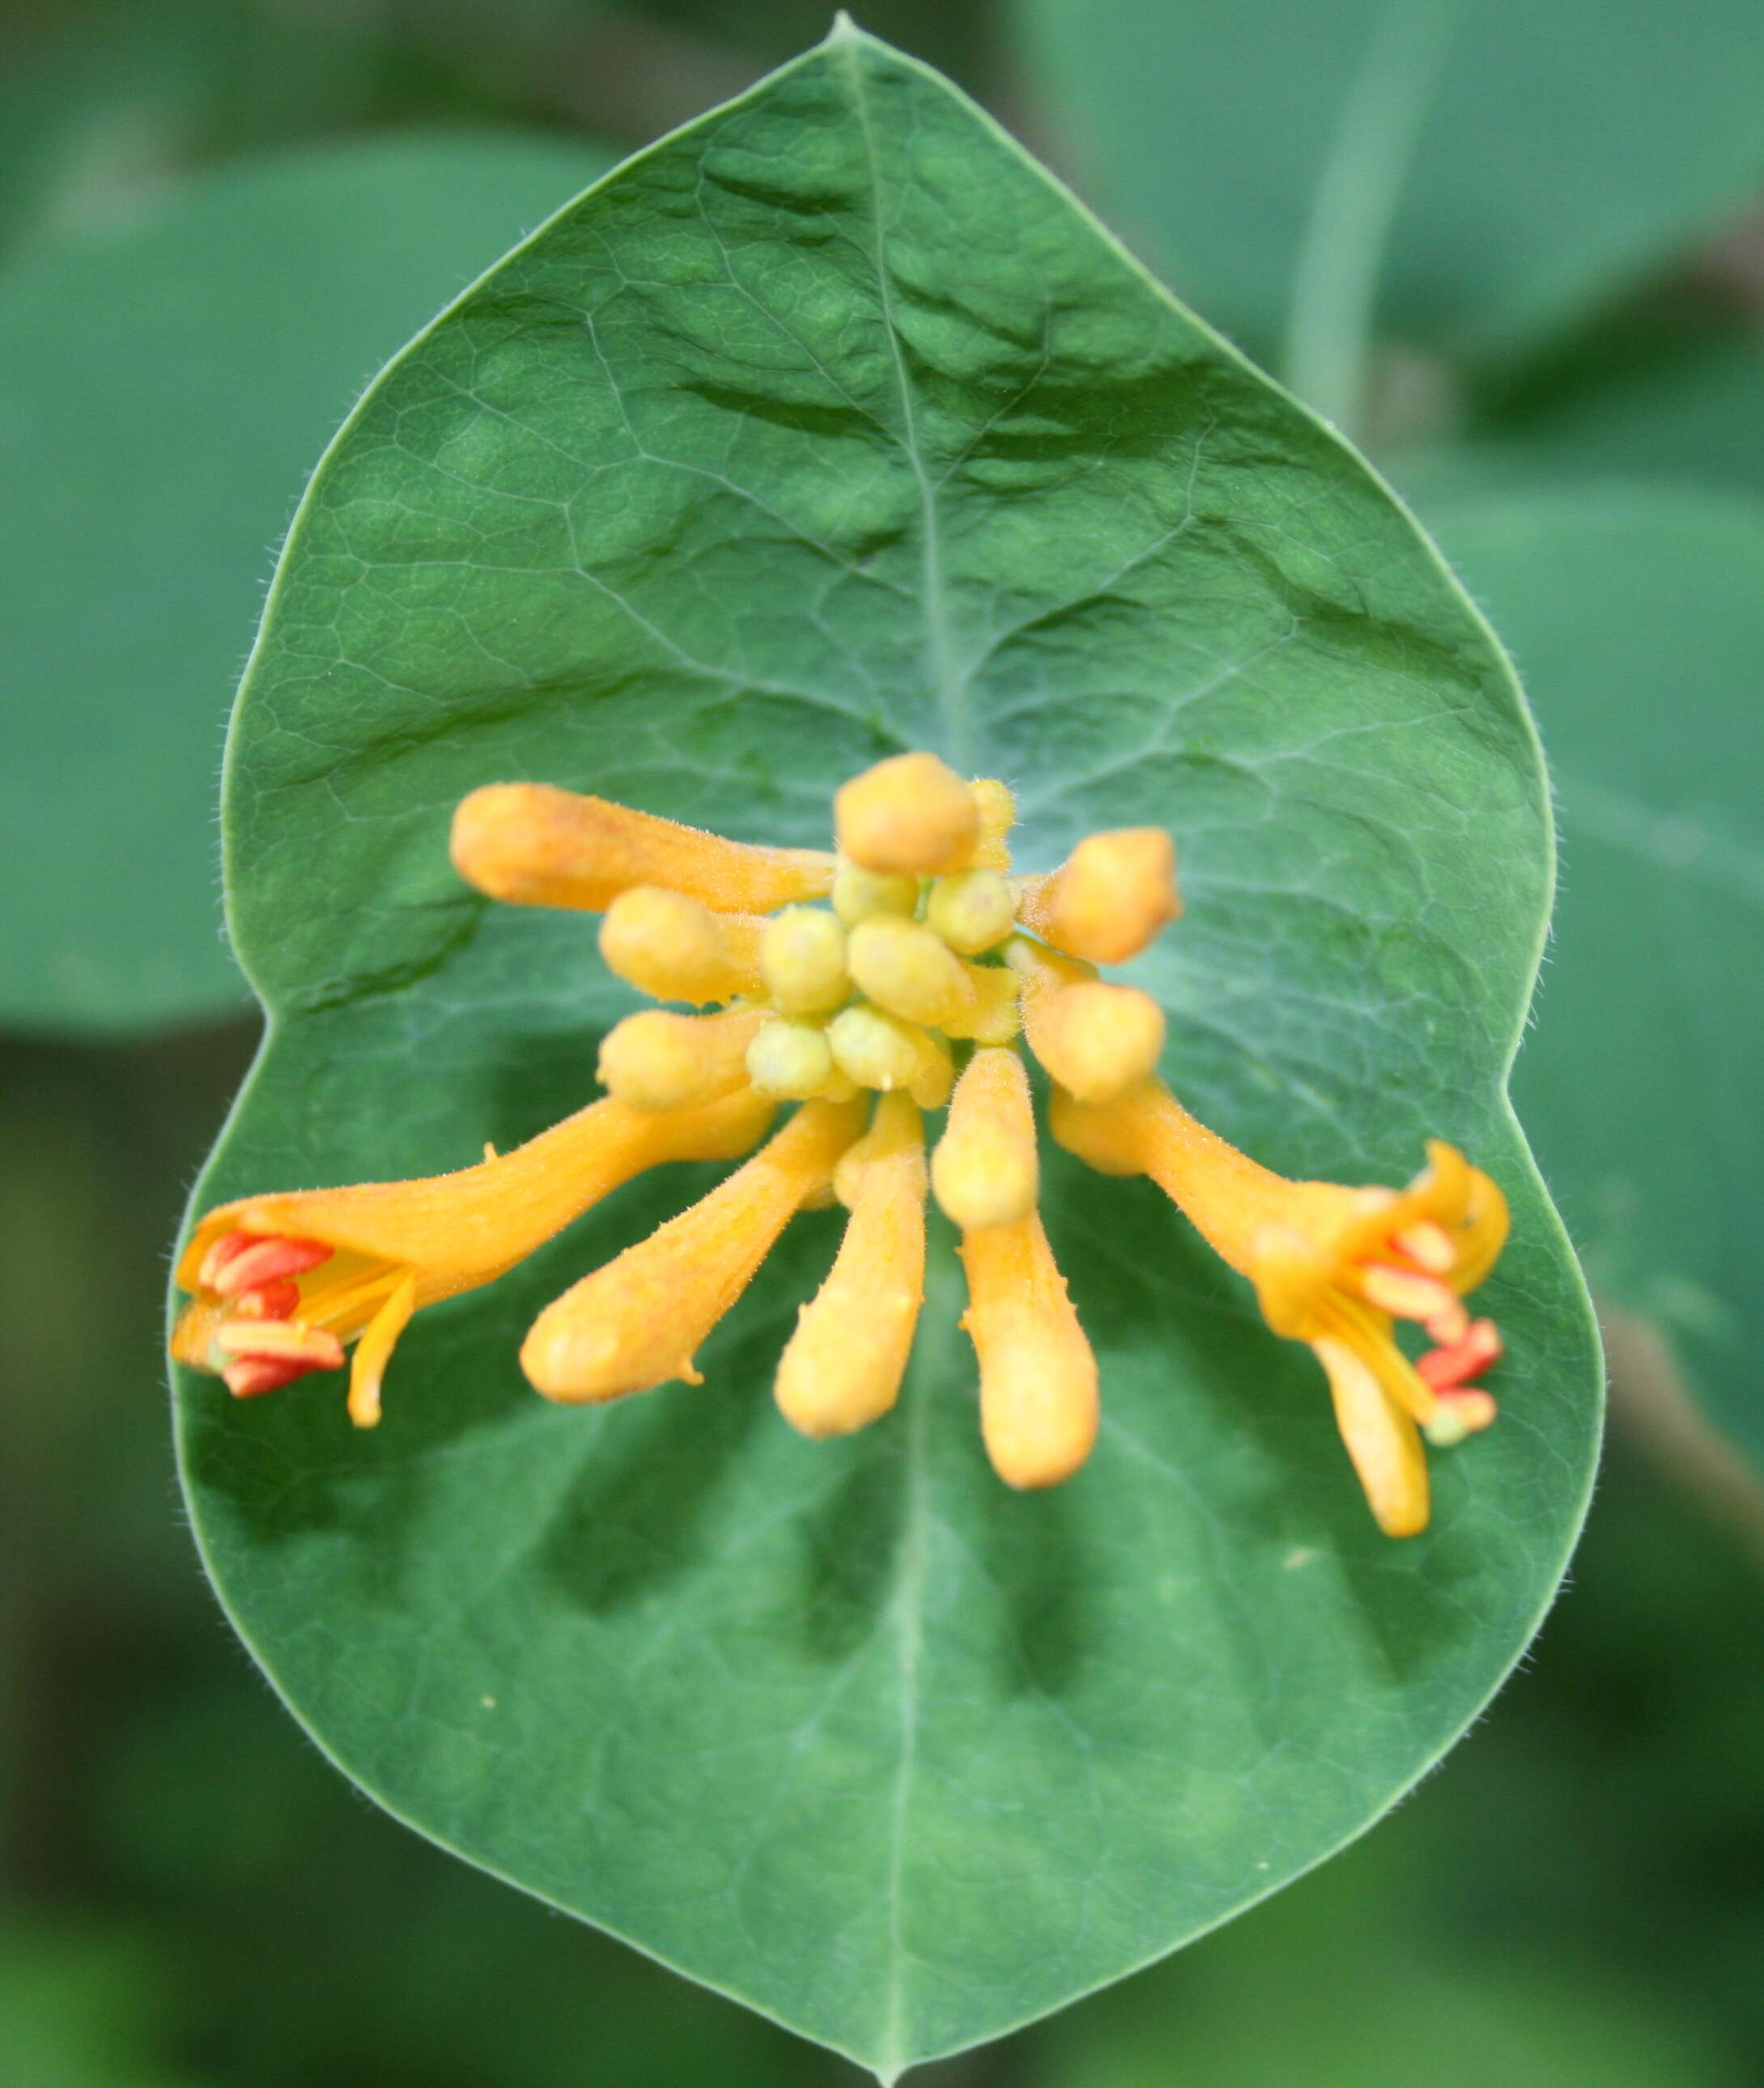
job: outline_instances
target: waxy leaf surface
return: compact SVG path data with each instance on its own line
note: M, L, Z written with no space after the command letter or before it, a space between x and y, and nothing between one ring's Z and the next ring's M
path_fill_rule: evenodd
M9 493L0 529L0 670L8 690L0 811L0 1019L36 1027L128 1030L230 1012L247 997L221 932L215 796L226 711L276 541L328 437L376 366L518 236L606 166L606 155L524 135L493 134L330 148L204 177L122 224L41 248L0 279L0 467Z
M1674 1369L1735 1443L1764 1471L1764 1394L1753 1334L1764 1273L1756 1214L1764 1162L1758 1098L1764 1021L1764 506L1736 498L1682 490L1604 488L1589 493L1514 493L1438 510L1441 535L1525 665L1550 751L1563 838L1565 882L1534 1031L1519 1060L1515 1084L1539 1155L1599 1295L1664 1341L1666 1372L1633 1338L1613 1341L1613 1363L1640 1400L1670 1402Z
M296 521L235 719L228 793L230 898L239 949L273 1015L267 1048L199 1196L429 1171L526 1137L591 1096L597 1030L632 1002L599 967L592 918L495 909L457 883L445 845L452 804L485 780L543 777L755 839L825 845L833 789L879 755L918 746L1017 787L1021 863L1047 867L1096 824L1164 822L1180 836L1189 916L1137 973L1170 1011L1169 1074L1201 1113L1276 1166L1400 1181L1431 1131L1461 1140L1514 1199L1515 1243L1487 1298L1509 1332L1501 1426L1440 1464L1433 1532L1402 1547L1379 1538L1352 1482L1312 1358L1278 1341L1157 1192L1047 1157L1047 1224L1101 1359L1107 1420L1093 1462L1063 1490L1013 1495L984 1462L948 1230L935 1226L929 1299L901 1410L862 1436L818 1446L791 1434L769 1396L776 1354L837 1238L832 1213L802 1219L683 1384L592 1413L547 1406L524 1385L516 1349L538 1307L714 1179L683 1167L632 1186L497 1286L422 1316L396 1357L379 1431L352 1433L334 1380L238 1406L212 1380L181 1384L182 1451L201 1545L238 1627L315 1736L381 1803L454 1849L888 2074L1054 2008L1219 1922L1359 1832L1453 1742L1519 1654L1554 1590L1582 1511L1599 1426L1595 1345L1578 1277L1503 1095L1545 925L1552 845L1536 745L1505 659L1428 544L1357 460L1162 293L1065 194L936 75L849 31L629 164L546 227L388 370L338 439Z
M1744 213L1764 164L1757 110L1764 99L1764 17L1749 0L1025 0L1013 11L1031 79L1083 178L1183 293L1265 354L1284 336L1307 241L1325 213L1327 242L1307 294L1350 293L1368 252L1376 265L1381 318L1402 337L1497 361L1535 349L1698 235Z

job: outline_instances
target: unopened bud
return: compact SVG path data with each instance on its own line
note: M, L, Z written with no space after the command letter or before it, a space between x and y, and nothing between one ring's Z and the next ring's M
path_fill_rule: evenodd
M1022 1025L1019 1006L1020 982L1016 974L1005 966L965 962L963 968L974 996L966 1010L947 1018L942 1027L946 1035L988 1045L1007 1045L1017 1037Z
M961 1323L973 1341L979 1363L982 1426L987 1453L1001 1479L1017 1488L1043 1487L1062 1482L1081 1465L1094 1444L1098 1422L1098 1370L1094 1353L1078 1322L1038 1216L1032 1213L1015 1222L964 1233L961 1247L970 1301Z
M1121 963L1142 952L1166 924L1180 917L1181 906L1175 881L1175 845L1164 829L1150 827L1098 832L1080 843L1063 867L1047 878L1024 880L1019 889L1019 915L1024 925L1056 948L1094 963Z
M975 779L969 786L976 809L978 827L976 840L968 860L970 866L1005 872L1011 867L1008 836L1015 822L1016 809L1013 794L1007 785L995 778Z
M835 824L841 850L853 862L876 872L931 875L965 865L979 833L979 811L967 784L932 754L903 754L880 763L840 788L834 798Z
M1101 1102L1110 1100L1149 1075L1158 1063L1165 1040L1166 1020L1158 1003L1141 991L1095 981L1061 988L1025 1005L1025 1025L1032 1050L1053 1079L1081 1102Z
M649 1113L696 1107L733 1093L747 1081L746 1053L764 1016L760 1011L737 1010L704 1016L683 1016L662 1010L644 1010L621 1020L602 1040L597 1072L601 1084L630 1108Z
M606 911L600 934L600 950L610 970L627 982L655 998L701 1003L760 992L764 986L758 961L762 922L748 917L716 915L693 898L657 887L640 887L617 896Z
M841 863L833 886L832 901L836 914L848 928L876 914L888 914L911 915L917 908L920 881L915 875L880 874L850 862Z
M1015 1050L989 1047L976 1052L955 1086L945 1131L931 1157L931 1182L940 1207L963 1231L1014 1222L1034 1209L1039 1182L1035 1127L1026 1071Z
M823 1014L838 1006L850 993L846 958L846 933L839 921L828 911L792 906L765 923L760 945L760 965L771 998L778 1010L787 1015Z
M873 1002L910 1021L940 1028L972 1008L975 995L961 962L929 926L896 916L877 916L861 923L850 933L848 961L853 978Z
M766 1021L752 1039L746 1055L746 1072L759 1092L781 1099L805 1099L821 1094L834 1075L833 1057L825 1030L813 1023L778 1017Z
M953 950L964 956L974 956L993 948L1012 931L1016 900L1003 874L991 869L974 869L951 874L936 879L931 888L926 910L926 923Z
M861 1088L885 1091L911 1088L923 1070L929 1041L916 1026L867 1003L861 1003L842 1011L828 1025L826 1033L837 1066Z

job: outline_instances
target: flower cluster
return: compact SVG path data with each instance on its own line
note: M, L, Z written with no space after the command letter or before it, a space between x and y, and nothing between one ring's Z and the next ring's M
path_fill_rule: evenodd
M1154 1000L1097 972L1137 955L1180 914L1171 839L1155 828L1094 833L1048 875L1011 874L1012 794L997 781L966 781L928 753L883 760L835 794L836 852L751 846L547 785L487 785L457 808L452 848L460 875L495 900L600 912L600 950L611 971L663 1007L628 1016L605 1037L597 1072L607 1096L514 1151L437 1179L243 1198L203 1217L178 1272L191 1299L174 1331L174 1353L248 1397L349 1363L351 1418L374 1425L387 1361L413 1311L495 1278L636 1173L669 1160L747 1158L708 1196L569 1289L538 1315L520 1354L534 1388L561 1403L602 1401L697 1375L693 1358L799 1209L836 1200L849 1213L836 1262L783 1350L774 1388L782 1414L806 1436L830 1437L877 1421L897 1401L923 1296L927 1192L960 1230L985 1448L1001 1478L1019 1488L1056 1484L1084 1463L1098 1426L1098 1369L1038 1215L1039 1162L1024 1042L1051 1081L1052 1137L1101 1172L1150 1175L1228 1264L1250 1279L1273 1331L1311 1346L1329 1378L1339 1427L1380 1526L1396 1536L1425 1527L1429 1500L1422 1436L1443 1445L1488 1425L1495 1403L1475 1382L1501 1354L1496 1328L1461 1303L1491 1269L1506 1235L1506 1206L1496 1185L1443 1143L1406 1190L1287 1181L1197 1123L1156 1077L1165 1020ZM1412 1362L1397 1342L1395 1321L1416 1322L1431 1345ZM926 1113L948 1112L927 1161ZM767 1138L779 1104L796 1106Z

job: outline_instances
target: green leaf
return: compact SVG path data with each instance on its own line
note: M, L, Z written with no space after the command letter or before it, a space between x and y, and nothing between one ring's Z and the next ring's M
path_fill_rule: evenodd
M1171 1013L1170 1072L1197 1109L1274 1165L1392 1181L1413 1172L1429 1131L1462 1140L1514 1196L1517 1238L1488 1299L1509 1333L1503 1425L1441 1462L1435 1530L1401 1547L1377 1536L1353 1485L1312 1357L1279 1342L1156 1191L1047 1156L1047 1223L1101 1361L1107 1419L1091 1465L1052 1494L1013 1495L984 1463L948 1230L934 1237L928 1305L901 1410L860 1437L814 1445L781 1424L768 1393L778 1346L833 1251L833 1217L802 1221L700 1361L708 1379L591 1413L545 1406L524 1387L516 1350L539 1306L707 1186L708 1170L675 1169L632 1186L499 1284L421 1316L399 1350L380 1431L353 1436L332 1380L241 1406L208 1378L180 1384L182 1458L203 1555L241 1633L319 1742L379 1802L447 1846L889 2075L1053 2008L1219 1922L1358 1833L1452 1743L1522 1650L1555 1588L1582 1512L1599 1425L1595 1348L1578 1275L1505 1103L1502 1081L1540 948L1551 872L1548 811L1533 734L1504 658L1428 546L1358 460L1168 298L981 113L934 74L842 25L823 47L623 167L508 259L384 374L332 450L295 523L236 717L228 785L229 884L238 947L274 1017L268 1046L198 1196L444 1168L530 1135L590 1096L597 1029L630 1003L599 967L592 918L493 908L457 883L446 856L452 805L486 779L543 777L752 838L824 844L832 789L880 753L920 745L1017 788L1021 862L1047 866L1094 824L1166 821L1180 836L1189 916L1139 974Z
M1602 1298L1651 1325L1730 1437L1764 1466L1764 1414L1749 1325L1764 1275L1754 1206L1764 1167L1764 1125L1757 1106L1758 1040L1764 1032L1764 825L1759 788L1764 740L1758 693L1764 650L1764 505L1686 491L1603 488L1595 493L1514 493L1440 511L1438 525L1525 668L1550 749L1564 836L1564 888L1534 1033L1519 1060L1517 1085L1544 1166Z
M246 995L220 931L214 797L226 704L248 641L262 576L300 481L366 375L508 242L606 166L605 155L520 135L403 139L244 167L193 184L122 226L36 253L0 280L0 467L10 494L0 533L0 614L5 678L15 691L0 783L0 1018L15 1025L123 1029L195 1018L240 1006Z
M1745 203L1764 165L1757 113L1764 102L1764 24L1751 0L1691 0L1666 12L1657 0L1585 0L1540 8L1524 0L1244 0L1229 7L1177 0L1018 0L1016 15L1026 62L1081 170L1172 280L1256 347L1329 333L1379 278L1378 314L1389 330L1461 354L1505 358L1536 347ZM1291 310L1302 272L1308 310Z

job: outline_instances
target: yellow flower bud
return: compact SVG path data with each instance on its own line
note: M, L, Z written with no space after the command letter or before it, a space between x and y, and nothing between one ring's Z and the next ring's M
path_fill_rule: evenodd
M861 922L850 933L847 956L853 980L873 1002L906 1020L939 1029L946 1027L973 1008L976 993L960 960L928 926L897 916L883 914Z
M982 1428L989 1457L1000 1478L1016 1488L1057 1485L1081 1466L1094 1444L1099 1417L1097 1365L1035 1213L1011 1223L964 1233L961 1247L970 1301L961 1323L973 1341L979 1362Z
M1011 861L1008 837L1015 821L1016 810L1013 794L1003 781L989 778L974 780L969 787L976 807L978 832L968 861L970 866L1002 872L1009 871Z
M828 1026L826 1034L837 1068L860 1087L880 1090L906 1089L922 1108L938 1108L947 1100L953 1079L953 1060L947 1045L915 1025L863 1003L841 1012Z
M648 1113L696 1106L739 1089L748 1080L745 1054L765 1016L760 1011L737 1010L703 1016L687 1016L661 1010L645 1010L624 1018L609 1032L601 1044L597 1076L602 1085L629 1107Z
M841 787L833 798L836 829L841 853L855 864L879 873L929 875L961 867L967 862L979 834L979 811L967 784L944 763L929 753L909 753L884 760Z
M1063 866L1049 876L1021 879L1017 891L1018 917L1025 927L1059 950L1094 963L1121 963L1141 952L1165 925L1180 917L1182 906L1175 882L1175 847L1169 834L1162 828L1149 827L1099 832L1080 843Z
M871 1132L846 1152L835 1173L835 1187L852 1214L833 1269L815 1299L800 1309L799 1324L781 1359L774 1389L777 1405L791 1423L807 1436L823 1438L858 1429L887 1412L895 1403L910 1350L923 1294L926 1172L919 1112L905 1094L883 1097Z
M806 1099L823 1093L835 1073L834 1060L825 1031L819 1025L777 1016L765 1022L751 1040L746 1055L746 1072L759 1092L779 1098Z
M930 1174L940 1208L963 1231L1013 1223L1034 1209L1039 1179L1035 1126L1026 1071L1015 1050L986 1047L977 1050L954 1088L945 1131L934 1153Z
M1016 901L1008 883L1000 871L989 869L974 869L947 875L932 883L927 905L926 922L954 952L970 956L994 948L1012 931Z
M1021 1026L1019 1003L1021 982L1016 973L1004 966L963 962L963 969L974 997L965 1012L950 1016L943 1026L945 1034L953 1038L969 1039L986 1045L1007 1045L1017 1036Z
M845 930L833 914L817 909L792 906L766 922L760 939L759 959L773 1004L787 1016L829 1012L849 996L850 987L846 969Z
M913 914L918 905L920 881L915 875L880 874L850 862L841 862L833 885L832 901L835 914L849 928L876 914Z
M758 958L764 922L747 917L715 914L695 899L657 887L638 887L616 897L606 910L600 933L600 951L611 971L631 985L657 999L701 1003L761 994L764 983Z
M861 1104L807 1103L763 1149L701 1201L573 1286L542 1312L527 1336L520 1358L529 1379L543 1395L566 1404L604 1401L679 1379L699 1384L694 1352L740 1297L794 1211L829 1183L839 1157L862 1128Z
M1087 968L1020 938L1009 947L1007 962L1021 978L1021 1018L1031 1049L1054 1080L1083 1102L1106 1102L1145 1077L1157 1064L1165 1038L1165 1017L1157 1002L1137 989L1106 984L1089 975Z

